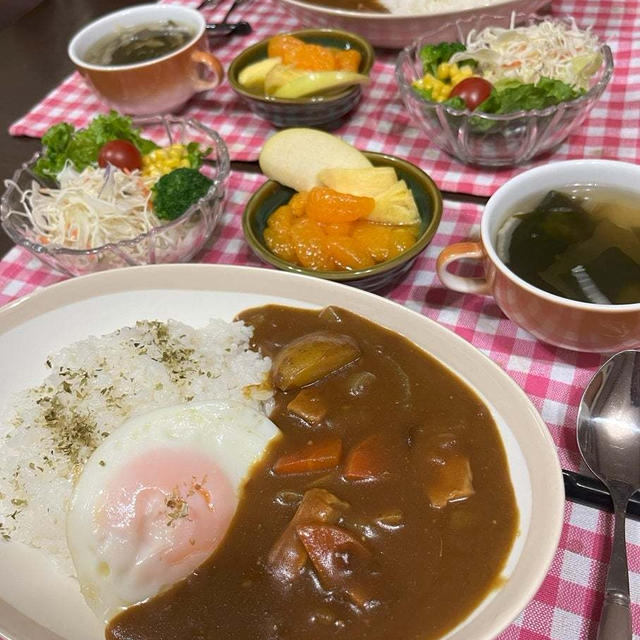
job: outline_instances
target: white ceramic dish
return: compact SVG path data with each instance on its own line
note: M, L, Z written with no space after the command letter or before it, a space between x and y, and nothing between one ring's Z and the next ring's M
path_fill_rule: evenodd
M364 37L376 47L399 49L403 48L427 32L457 21L463 21L473 28L474 20L486 14L503 18L504 26L508 26L509 20L512 12L531 14L551 4L551 0L494 0L490 3L480 0L477 7L463 10L454 10L450 6L441 10L415 15L404 15L354 11L308 4L300 0L279 0L283 6L306 26L318 27L325 26L342 29L356 33ZM457 35L452 27L451 38L456 41Z
M351 287L294 274L256 268L190 264L186 265L159 265L112 270L70 280L45 289L0 310L0 406L5 406L11 393L40 381L46 374L44 362L47 354L86 336L106 333L141 319L176 319L199 327L212 316L230 319L243 309L268 303L279 303L312 308L334 304L358 313L406 336L441 361L476 390L490 408L500 430L506 450L520 513L520 530L504 571L505 581L468 618L448 635L447 640L489 640L507 626L532 598L544 578L554 554L562 527L564 498L562 478L555 448L545 424L520 388L503 371L464 340L421 315L385 299ZM74 581L57 575L44 556L15 542L0 544L0 632L11 640L98 640L104 633L83 600Z

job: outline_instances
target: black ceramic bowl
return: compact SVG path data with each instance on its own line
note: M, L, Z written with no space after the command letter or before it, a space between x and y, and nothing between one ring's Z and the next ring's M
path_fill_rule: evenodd
M400 280L411 267L417 257L429 243L436 231L442 214L442 196L437 186L427 174L413 164L396 157L380 153L364 152L374 166L390 166L394 168L399 179L405 180L415 199L421 219L421 230L416 242L407 251L389 260L364 269L345 271L316 271L293 264L274 255L265 245L263 234L269 216L280 206L287 203L293 195L295 191L272 180L267 181L253 195L247 204L243 216L243 229L245 237L255 254L264 261L280 269L349 284L370 291L375 291L394 284Z
M233 60L228 70L228 78L232 88L243 100L253 112L278 127L307 126L331 129L340 126L349 112L356 106L362 95L361 85L348 86L342 90L322 95L291 99L276 98L247 90L238 81L239 73L246 67L267 58L268 38L247 48ZM362 37L345 31L334 29L306 29L288 33L306 42L346 50L355 48L361 55L359 73L368 75L374 60L374 51L370 44Z

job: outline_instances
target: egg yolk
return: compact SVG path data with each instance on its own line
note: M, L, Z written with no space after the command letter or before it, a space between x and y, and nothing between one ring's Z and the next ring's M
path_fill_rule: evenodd
M115 472L99 501L95 513L98 553L101 560L101 574L125 581L131 590L132 602L136 601L135 592L153 583L159 591L187 576L211 555L226 533L237 505L237 499L233 487L221 468L209 457L197 451L156 448L129 460Z

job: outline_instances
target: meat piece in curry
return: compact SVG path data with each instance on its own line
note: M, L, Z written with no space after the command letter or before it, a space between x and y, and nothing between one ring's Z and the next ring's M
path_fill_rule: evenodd
M517 531L518 515L503 445L489 410L469 388L440 363L401 336L340 308L330 307L320 311L268 306L244 311L239 317L254 328L253 346L273 359L272 376L276 391L271 418L284 433L253 471L229 532L215 554L191 576L160 595L119 615L107 628L107 638L169 640L205 638L232 640L421 640L440 637L466 617L501 580L500 575Z

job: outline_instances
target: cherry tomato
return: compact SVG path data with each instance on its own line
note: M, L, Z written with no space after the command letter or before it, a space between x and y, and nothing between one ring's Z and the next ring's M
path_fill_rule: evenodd
M464 79L454 86L450 93L450 97L458 96L463 99L468 109L475 110L477 106L486 100L491 93L493 87L490 82L480 77L472 76Z
M142 157L138 149L130 142L126 140L118 140L110 141L104 144L99 152L98 163L99 167L105 167L110 164L120 169L130 171L142 168Z

